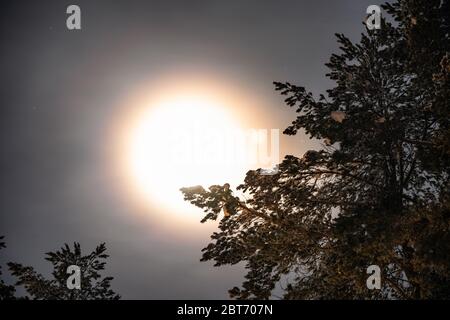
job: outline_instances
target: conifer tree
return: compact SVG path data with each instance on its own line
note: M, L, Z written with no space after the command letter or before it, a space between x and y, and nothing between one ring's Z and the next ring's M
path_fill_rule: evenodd
M321 149L308 151L301 157L287 155L274 176L261 175L259 170L249 171L238 189L246 194L246 199L242 199L225 186L216 185L205 189L200 186L181 189L186 200L203 209L207 213L202 222L220 219L219 230L211 235L212 241L203 251L202 261L213 260L216 266L245 262L247 273L243 284L230 290L230 296L241 299L256 298L269 299L276 285L282 284L285 299L450 299L450 205L449 178L450 174L449 89L450 58L449 19L450 9L448 0L400 0L382 7L387 15L382 21L381 29L366 30L357 44L341 34L336 34L341 52L332 55L327 65L329 77L336 85L317 97L302 86L287 83L275 82L275 89L285 96L285 103L296 110L297 117L283 133L292 136L303 130L310 137L324 142ZM381 268L381 290L369 290L366 285L367 269L372 264ZM221 214L226 207L227 217Z

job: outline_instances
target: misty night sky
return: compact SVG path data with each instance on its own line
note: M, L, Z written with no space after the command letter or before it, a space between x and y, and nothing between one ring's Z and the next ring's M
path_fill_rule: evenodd
M110 255L103 275L115 276L111 287L126 299L222 299L228 297L227 290L241 283L244 274L242 265L216 268L210 263L199 263L202 248L208 244L214 224L199 224L203 214L200 209L190 225L161 224L155 212L164 216L166 209L156 205L144 207L134 203L121 190L122 181L112 166L114 143L110 135L111 124L125 111L119 101L124 101L134 89L148 83L156 83L167 74L190 74L224 80L250 96L257 96L261 104L249 105L247 111L262 119L261 127L285 129L295 117L295 113L283 104L283 98L274 91L272 81L286 81L305 86L316 94L333 85L325 76L327 59L337 48L334 33L342 33L358 41L367 5L376 4L372 1L230 0L146 1L2 1L0 24L1 57L0 114L0 234L5 236L7 248L1 252L0 261L6 282L13 281L4 265L9 261L35 266L40 273L49 274L51 265L44 259L44 253L59 248L65 243L80 242L84 253L89 253L99 243L105 241ZM300 155L315 144L302 137L282 137L282 152ZM66 9L71 3L81 6L82 30L69 32L66 27Z

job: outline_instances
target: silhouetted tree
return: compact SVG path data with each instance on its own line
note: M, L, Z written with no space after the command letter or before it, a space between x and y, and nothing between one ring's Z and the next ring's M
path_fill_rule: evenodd
M13 275L18 278L16 285L23 285L32 299L80 300L89 300L100 299L111 300L120 299L120 296L110 289L110 284L113 277L101 277L100 271L104 270L106 262L102 261L109 257L106 253L106 247L104 243L100 244L92 253L84 256L81 253L80 243L74 243L73 251L67 244L59 250L54 252L48 252L45 259L51 262L53 266L52 279L47 279L42 275L36 272L33 267L23 266L17 263L7 263ZM71 276L67 272L68 266L75 265L79 267L81 271L81 289L69 289L67 286L67 279Z
M216 266L246 262L247 274L241 288L230 289L230 296L237 298L269 298L277 283L286 282L284 299L407 299L450 299L450 256L449 75L450 71L449 2L436 0L401 0L382 8L396 20L391 23L383 18L381 29L363 33L360 42L355 44L341 34L337 34L341 52L332 55L327 66L331 71L326 75L336 83L335 87L316 97L304 88L288 83L275 83L276 89L286 96L285 104L296 109L298 117L283 133L293 136L300 130L324 143L322 149L307 151L302 158L287 156L279 166L279 172L273 176L261 175L259 170L248 172L244 183L237 188L247 196L245 200L237 196L226 186L213 185L207 190L200 186L181 189L186 200L203 209L207 213L202 222L221 218L218 232L213 233L211 242L203 251L202 260L214 260ZM382 290L368 290L366 268L374 264L381 268ZM220 216L225 207L229 215Z
M0 268L0 300L8 300L15 299L15 290L14 286L8 285L1 279L2 272L1 269L1 265ZM5 244L2 240L4 239L4 236L0 236L0 249L5 248Z

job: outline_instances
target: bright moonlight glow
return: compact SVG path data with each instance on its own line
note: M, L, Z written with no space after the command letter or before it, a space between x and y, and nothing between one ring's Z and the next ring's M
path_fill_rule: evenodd
M128 164L131 175L140 193L152 201L173 208L182 213L196 208L184 200L179 188L197 185L207 187L213 184L222 184L226 182L240 181L247 170L239 161L226 161L224 142L229 133L239 129L238 123L227 111L227 107L211 98L196 96L184 95L179 97L164 99L150 106L138 117L129 137Z

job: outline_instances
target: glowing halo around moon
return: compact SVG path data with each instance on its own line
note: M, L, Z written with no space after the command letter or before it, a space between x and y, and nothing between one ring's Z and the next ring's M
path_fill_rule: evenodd
M230 104L232 100L229 95L211 94L206 94L202 91L189 88L185 90L173 90L158 92L157 97L139 97L133 103L140 105L132 110L132 116L125 120L126 124L121 151L122 164L131 187L140 199L150 203L153 209L164 208L179 217L183 216L198 223L202 211L184 200L180 188L198 185L206 187L215 184L231 183L234 187L242 181L249 166L245 162L237 161L228 162L221 158L223 153L215 152L222 147L219 142L231 133L242 129L240 120L235 116L235 110Z
M193 145L195 131L206 134L213 130L226 130L235 128L235 124L226 112L211 101L205 101L197 97L178 97L163 102L155 108L144 114L133 131L130 143L129 159L131 173L140 189L149 196L167 206L182 209L186 207L179 189L183 187L201 184L207 186L220 182L227 178L233 176L233 167L216 165L212 163L202 163L195 157Z

